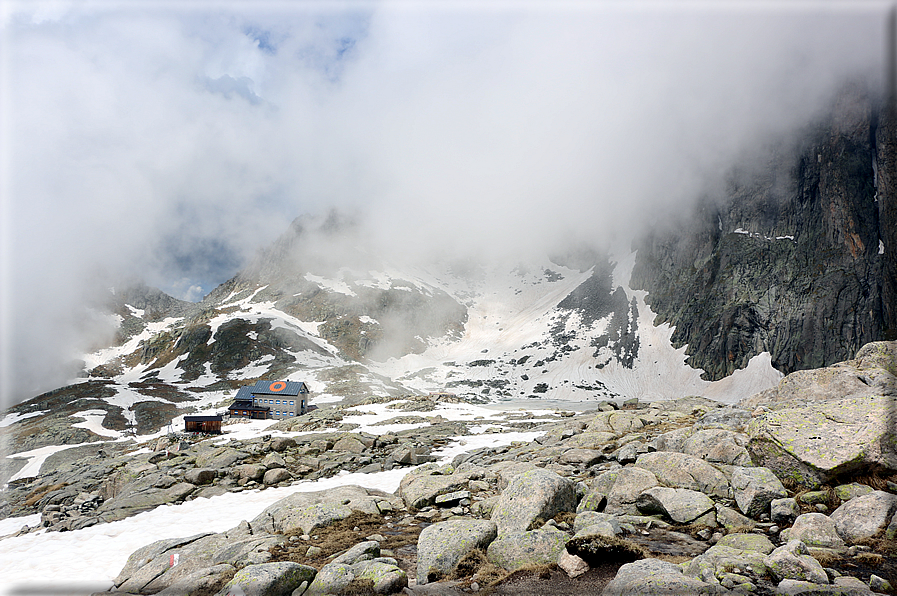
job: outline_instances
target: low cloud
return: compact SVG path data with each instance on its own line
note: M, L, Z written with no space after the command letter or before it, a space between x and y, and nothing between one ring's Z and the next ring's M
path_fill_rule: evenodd
M462 3L237 3L155 4L9 3L2 17L4 169L3 351L5 396L17 400L58 385L68 372L58 369L86 345L84 331L74 323L107 280L137 277L183 298L196 299L230 276L283 231L295 216L337 208L365 214L379 243L406 251L487 254L542 250L562 240L620 240L665 210L679 209L718 181L747 150L812 120L847 77L881 80L888 3L830 4L623 3L493 4L483 10Z

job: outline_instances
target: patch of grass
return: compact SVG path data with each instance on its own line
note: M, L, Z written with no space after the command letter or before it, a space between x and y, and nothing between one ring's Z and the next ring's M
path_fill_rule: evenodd
M396 550L402 547L416 544L422 527L417 524L406 526L397 524L392 528L386 527L387 520L378 514L369 514L357 511L345 519L334 523L326 527L317 529L313 534L318 539L292 541L272 547L269 551L272 555L271 562L290 561L314 567L318 569L328 562L333 556L341 553L363 541L372 534L381 534L386 539L380 543L382 549ZM306 557L309 546L317 546L322 550L318 557ZM287 538L304 534L300 528L286 533Z
M487 557L485 552L479 549L467 553L459 562L448 577L448 579L455 580L461 580L465 586L469 586L474 581L484 586L491 585L498 582L509 574L506 571L490 562Z
M558 523L567 523L572 528L574 524L576 516L576 512L564 511L557 514L553 519Z
M48 493L62 488L69 485L65 482L49 485L45 485L37 488L27 495L24 502L24 505L30 507L34 505Z
M353 578L342 592L343 596L369 596L375 593L374 590L374 581L366 578Z
M870 552L861 552L856 555L855 560L864 565L871 567L880 567L884 561L884 556L878 553Z
M581 558L591 566L610 562L623 564L646 558L650 555L645 548L628 540L613 536L585 536L574 538L567 542L566 547L568 552Z
M873 552L878 553L890 559L897 560L897 540L891 540L883 538L872 538L859 541L856 543L857 545L868 546Z
M488 596L495 593L496 589L505 584L514 582L517 580L524 580L528 578L537 578L543 581L550 580L552 572L558 569L557 564L539 565L530 564L520 568L511 572L506 572L500 569L501 575L486 584L485 578L476 580L485 584L485 589L481 592L484 596Z
M837 566L842 559L840 555L834 553L823 551L811 551L811 556L824 567L828 567L833 568Z

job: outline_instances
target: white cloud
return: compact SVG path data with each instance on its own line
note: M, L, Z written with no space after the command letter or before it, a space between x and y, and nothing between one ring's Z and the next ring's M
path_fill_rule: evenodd
M333 206L367 210L383 237L405 246L425 246L435 238L457 249L514 251L557 237L603 238L697 194L748 146L811 118L844 75L880 74L886 2L832 10L798 3L790 10L737 5L574 3L555 9L539 4L494 4L489 11L465 4L383 3L236 3L6 3L2 17L4 184L6 230L4 336L26 387L54 386L45 363L60 361L80 344L80 333L66 331L84 296L92 294L97 276L137 275L171 289L186 275L183 296L191 297L232 275L241 262L282 232L296 215Z

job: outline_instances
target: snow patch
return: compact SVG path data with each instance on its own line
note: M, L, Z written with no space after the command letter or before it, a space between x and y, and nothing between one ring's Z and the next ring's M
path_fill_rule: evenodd
M72 424L72 428L84 428L97 435L116 438L121 438L122 432L111 429L103 428L102 423L108 413L103 410L94 409L78 412L70 415L71 417L84 418L83 422Z
M48 410L44 411L40 411L23 414L17 413L11 413L6 415L0 422L0 428L9 426L19 421L49 413L51 411Z
M306 280L317 284L324 289L354 297L358 295L343 281L341 280L328 279L308 273L304 277Z

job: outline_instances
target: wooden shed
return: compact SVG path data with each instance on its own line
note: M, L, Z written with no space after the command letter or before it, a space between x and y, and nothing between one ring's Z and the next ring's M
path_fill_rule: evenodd
M222 415L213 415L211 416L184 416L185 432L194 432L212 434L222 434Z

